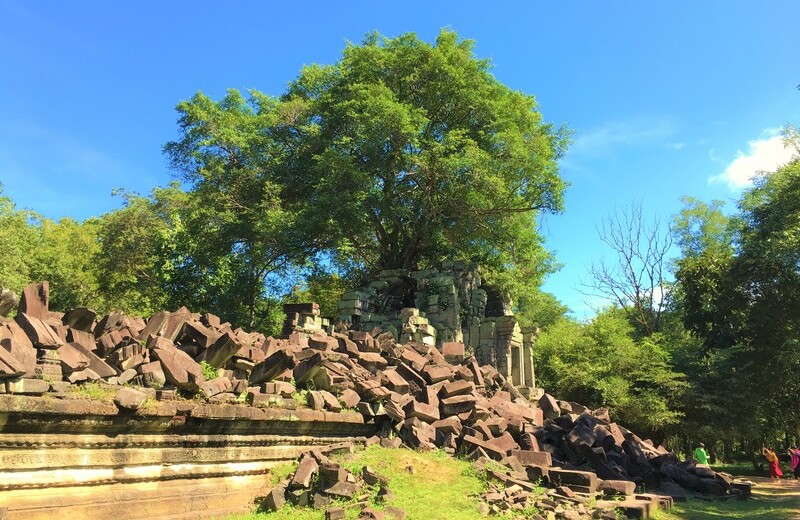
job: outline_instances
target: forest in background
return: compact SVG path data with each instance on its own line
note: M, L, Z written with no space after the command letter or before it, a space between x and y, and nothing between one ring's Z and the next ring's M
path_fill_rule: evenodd
M53 221L16 205L0 191L0 286L17 291L31 281L50 280L53 310L87 305L103 313L115 309L142 316L185 305L197 312L211 311L236 325L277 334L285 301L318 301L325 315L336 316L337 297L381 269L434 267L443 259L464 258L485 266L487 280L513 295L519 320L541 328L535 353L538 384L562 399L608 408L619 421L681 451L702 440L722 457L750 457L761 444L798 442L800 374L800 158L760 176L733 207L686 197L683 211L663 221L651 221L636 204L609 216L598 231L617 257L594 265L587 271L586 292L610 302L586 323L574 320L556 296L541 291L542 281L559 263L545 248L536 223L543 214L562 212L565 186L557 164L568 150L570 132L543 121L533 96L509 89L490 75L491 63L473 56L472 43L444 30L433 45L407 34L390 40L371 33L361 45L348 45L337 64L306 66L280 97L234 91L216 102L201 93L178 105L179 138L163 147L177 180L145 196L121 190L122 208L93 219ZM797 129L787 125L784 141L800 153Z

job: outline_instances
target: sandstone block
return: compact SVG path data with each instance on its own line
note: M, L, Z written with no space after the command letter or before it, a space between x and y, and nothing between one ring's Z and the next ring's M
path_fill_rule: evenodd
M319 467L318 463L312 456L304 456L301 460L296 471L295 472L290 483L290 488L309 488L313 477L317 474Z
M32 395L39 395L45 393L49 390L50 384L46 381L41 379L23 378L6 381L6 391L11 394Z
M88 357L82 351L69 343L61 346L57 349L60 356L62 371L67 374L76 371L82 370L89 367L90 361Z
M551 453L526 450L511 450L511 456L516 457L523 466L537 465L544 466L552 466L552 458Z
M339 397L339 401L342 406L348 408L353 408L357 405L360 400L358 393L351 389L345 389Z
M41 348L54 349L62 345L63 341L58 336L53 329L49 326L41 319L19 312L16 317L16 321L24 331L34 346Z
M168 348L156 348L151 351L161 363L165 375L168 382L181 389L192 391L197 391L201 385L205 382L200 365L193 360L189 355L173 347Z
M49 283L45 281L40 283L33 283L26 286L22 293L18 308L18 313L24 313L31 317L36 318L41 320L45 320L49 318Z
M10 351L5 348L0 348L0 378L24 376L27 371L24 363L16 358ZM4 339L3 342L8 342L9 346L10 346L11 339Z
M465 345L461 342L447 342L443 343L441 352L447 362L455 365L462 363L465 357Z
M138 409L148 400L148 394L137 390L133 388L125 387L118 392L114 399L114 403L118 408L133 411Z
M96 318L97 317L96 312L85 307L78 307L67 312L62 318L62 323L71 329L87 333L91 333L94 327Z

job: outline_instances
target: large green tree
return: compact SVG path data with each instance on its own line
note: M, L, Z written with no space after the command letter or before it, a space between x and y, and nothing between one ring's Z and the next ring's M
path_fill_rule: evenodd
M519 281L535 287L553 266L537 232L537 217L543 213L561 211L564 182L558 174L557 161L567 146L567 132L544 122L533 97L508 88L491 75L489 61L475 57L473 43L444 30L432 45L409 33L390 40L371 33L361 45L348 44L337 64L305 67L281 100L297 115L291 125L297 160L285 171L284 184L292 197L302 199L302 217L314 230L333 238L338 255L371 271L389 268L420 268L432 266L449 257L473 259L484 265L493 281L511 289Z
M800 160L796 159L763 177L739 199L739 212L727 223L718 206L692 202L681 216L685 235L683 256L677 263L678 288L686 327L703 340L703 349L709 373L719 375L711 397L719 390L729 399L717 399L722 415L752 426L761 431L794 431L800 420L794 401L800 388L800 222Z
M284 276L316 250L314 235L299 233L296 214L279 181L279 174L288 169L294 154L284 133L286 117L282 103L255 92L248 101L233 89L217 103L201 93L178 105L181 139L166 144L165 149L173 167L190 185L192 216L185 219L185 230L192 238L180 273L186 277L183 286L187 293L195 286L197 299L231 311L241 323L256 327L268 314L260 307L269 297L270 281Z
M247 99L234 89L217 102L200 93L178 105L180 138L165 145L165 153L188 186L203 218L194 220L201 247L191 256L198 266L229 265L234 278L228 287L246 303L251 324L270 276L282 276L319 254L349 282L380 269L433 267L446 258L465 258L485 265L489 281L524 300L526 289L537 288L554 264L537 231L537 218L544 212L560 212L564 185L556 166L568 143L567 132L544 122L533 97L505 86L491 74L489 61L475 57L472 43L444 30L432 45L409 33L390 40L371 33L361 45L348 44L337 64L306 66L279 99L253 90Z
M583 324L567 318L558 320L540 335L535 348L537 378L542 386L561 399L570 400L591 407L605 406L610 409L615 419L641 433L648 432L663 440L667 427L676 423L681 417L679 406L686 384L683 375L673 369L665 338L659 332L645 337L639 333L635 321L621 308L608 308L598 314L591 322Z

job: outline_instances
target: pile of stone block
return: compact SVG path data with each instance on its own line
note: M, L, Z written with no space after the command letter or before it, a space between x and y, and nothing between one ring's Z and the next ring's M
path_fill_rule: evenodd
M388 479L365 465L359 474L354 474L319 451L311 451L301 455L296 469L292 475L271 489L269 493L260 500L259 509L268 512L277 511L287 503L300 507L308 507L324 510L326 519L344 519L346 515L345 508L338 504L346 503L348 509L358 511L361 519L377 519L390 518L399 520L405 517L405 512L392 506L382 507L380 511L371 506L373 501L383 506L393 498Z
M542 392L535 385L533 359L533 344L538 330L531 326L523 330L512 312L512 300L497 288L486 284L481 275L482 271L478 265L460 261L444 261L441 268L416 271L398 269L382 271L367 285L346 293L339 304L338 322L352 329L371 331L376 329L393 334L396 341L402 344L412 342L441 347L444 343L461 342L466 345L468 353L475 356L479 363L493 365L526 396L538 398ZM283 334L288 334L292 329L285 329Z
M294 332L313 333L327 329L330 326L329 319L321 317L319 305L315 303L303 303L301 304L287 304L283 306L283 311L286 316L283 326L282 334L287 336Z
M518 490L540 483L584 499L599 493L620 494L638 505L635 490L654 490L664 481L672 481L694 491L716 495L745 494L747 485L689 462L680 463L673 454L613 422L605 409L592 410L575 403L562 402L546 394L537 400L529 400L506 374L472 356L462 342L445 342L440 347L416 339L400 344L392 331L339 328L333 332L302 332L293 327L287 337L275 338L234 328L210 313L198 314L183 308L173 312L161 311L146 319L115 312L100 317L85 307L61 313L48 309L49 289L47 282L28 286L22 294L15 319L0 318L0 392L65 396L67 387L94 381L121 387L116 402L122 413L138 409L157 388L160 395L177 392L203 400L253 406L288 408L303 406L331 412L358 412L383 434L370 441L425 450L438 449L478 461L492 461L508 488L509 508L524 502ZM287 308L298 323L317 323L313 303ZM491 505L503 509L492 496Z
M268 340L261 333L249 333L225 323L212 314L198 314L182 308L174 312L158 312L146 320L116 312L101 317L86 307L77 308L64 313L49 311L49 284L45 282L30 285L24 289L14 320L0 317L0 393L41 394L55 389L62 394L66 385L95 381L111 385L132 385L157 389L166 388L193 393L201 393L210 399L221 393L235 398L247 391L249 375L255 365L266 357L262 347ZM206 379L201 363L205 363L215 377Z

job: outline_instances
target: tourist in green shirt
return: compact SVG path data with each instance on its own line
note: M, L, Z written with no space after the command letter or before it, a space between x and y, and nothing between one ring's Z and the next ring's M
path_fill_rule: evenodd
M707 465L709 456L707 452L703 443L699 443L697 448L693 451L693 457L697 460L699 464Z

